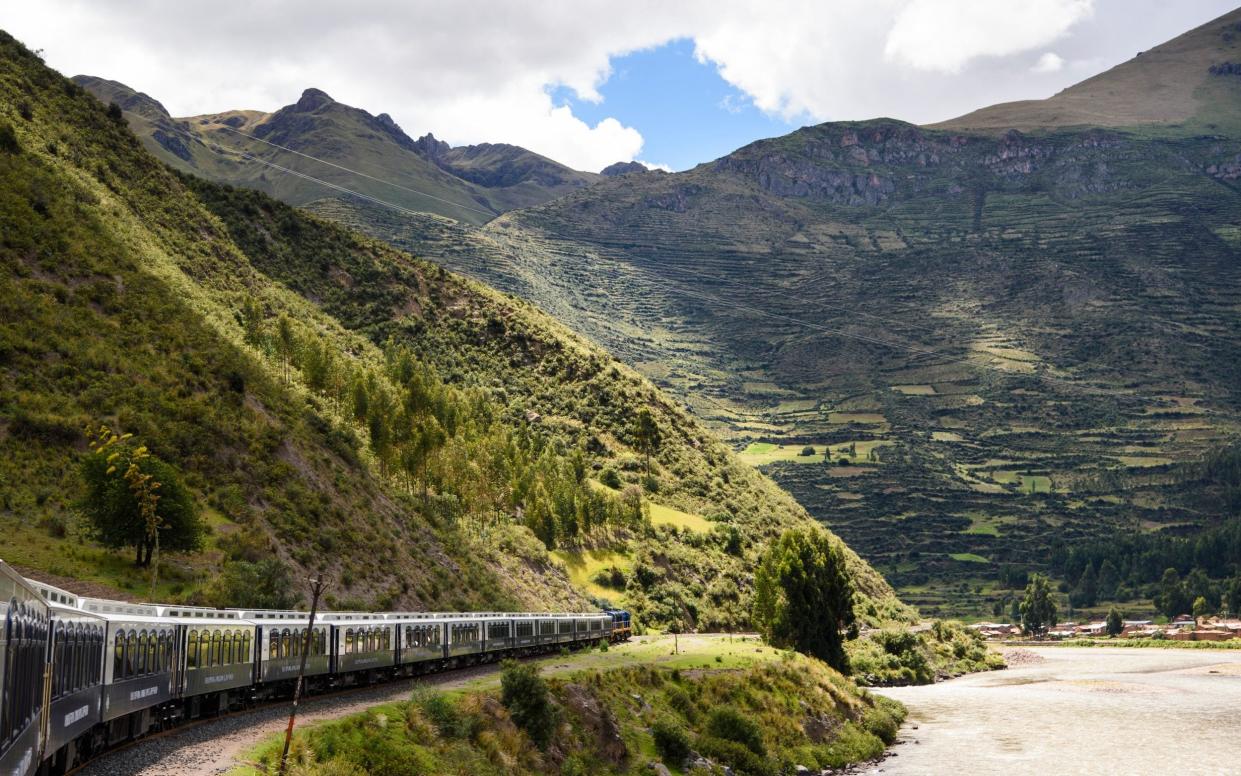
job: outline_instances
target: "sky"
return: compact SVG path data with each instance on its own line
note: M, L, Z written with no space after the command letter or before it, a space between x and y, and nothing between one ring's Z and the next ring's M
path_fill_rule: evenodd
M454 145L487 142L515 143L579 169L595 171L613 162L635 160L663 169L684 170L753 141L815 123L886 116L922 124L947 119L996 102L1045 97L1234 8L1238 0L652 0L352 0L247 0L197 4L144 0L31 0L0 3L0 27L43 54L46 62L66 75L87 74L118 80L161 101L175 117L245 108L272 111L295 101L305 87L321 88L338 101L392 117L413 137L430 132Z

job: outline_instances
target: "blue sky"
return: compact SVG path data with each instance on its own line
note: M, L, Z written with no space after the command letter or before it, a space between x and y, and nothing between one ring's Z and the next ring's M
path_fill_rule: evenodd
M563 87L550 91L556 104L570 106L575 116L592 125L610 116L627 126L637 127L644 137L641 159L679 171L724 155L756 139L784 134L813 121L806 115L788 120L759 110L745 93L725 82L714 63L701 63L695 58L693 41L683 39L613 59L611 77L597 89L603 100L596 102L575 98L572 91Z

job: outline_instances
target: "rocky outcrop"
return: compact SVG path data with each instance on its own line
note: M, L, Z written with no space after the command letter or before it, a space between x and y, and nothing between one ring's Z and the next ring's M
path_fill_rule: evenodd
M606 167L599 171L601 175L607 177L614 177L628 174L649 172L648 168L640 163L635 161L630 161L626 162L617 162Z

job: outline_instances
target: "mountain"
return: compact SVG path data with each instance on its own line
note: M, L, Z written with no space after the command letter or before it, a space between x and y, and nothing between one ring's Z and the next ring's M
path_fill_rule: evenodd
M221 182L258 189L298 206L339 193L301 175L308 175L408 209L438 214L478 225L507 210L541 203L594 182L597 175L576 171L518 146L498 144L452 147L429 134L414 141L385 113L376 116L338 102L319 89L306 89L297 102L275 112L239 111L175 119L156 101L120 83L82 74L73 80L105 103L116 102L130 118L130 125L151 151L175 168ZM366 173L364 178L331 165L337 165ZM309 157L326 160L329 164L312 161Z
M987 107L958 118L930 126L941 130L1008 130L1034 131L1076 126L1144 128L1161 133L1226 133L1234 136L1241 127L1241 111L1238 107L1237 93L1241 88L1241 8L1134 57L1129 61L1071 87L1048 99L1013 102Z
M880 569L924 612L981 613L1010 602L1025 571L1045 570L1063 548L1128 533L1189 535L1233 517L1226 490L1204 481L1198 463L1232 444L1241 431L1241 319L1241 132L1222 119L1241 108L1241 81L1226 71L1236 12L1081 86L1087 94L1126 72L1212 99L1165 126L1050 126L1028 133L998 125L975 130L920 127L892 120L828 123L757 142L685 173L618 177L457 234L436 221L407 218L367 203L339 202L320 212L531 300L688 402L693 411ZM1126 587L1138 599L1150 576L1135 569Z
M248 189L227 187L173 171L145 150L123 119L5 34L0 38L0 345L1 556L38 577L147 597L149 580L121 555L96 545L76 514L84 488L77 468L87 445L84 430L102 423L134 437L179 472L202 510L208 533L202 551L165 558L157 598L233 604L272 559L285 571L274 580L297 592L306 573L325 570L333 581L330 605L395 608L580 607L604 597L625 602L654 625L676 618L715 628L740 626L747 620L751 567L767 538L810 519L791 497L741 461L665 393L530 305ZM885 581L850 552L864 617L904 613ZM298 115L329 108L311 94L311 103L267 123L273 133ZM641 408L651 413L651 429L639 437L633 426ZM134 107L155 110L155 102L135 95Z

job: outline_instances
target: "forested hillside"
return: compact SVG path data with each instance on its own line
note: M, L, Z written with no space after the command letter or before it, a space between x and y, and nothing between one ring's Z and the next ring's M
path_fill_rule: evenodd
M427 608L587 606L589 594L627 603L651 624L733 628L745 622L752 563L766 538L809 519L793 499L738 458L650 383L531 306L253 192L180 177L144 150L117 109L109 109L5 35L0 41L0 285L0 446L3 450L0 556L37 574L88 581L147 598L146 577L129 566L131 556L93 545L78 515L87 430L103 423L138 440L182 475L208 526L201 551L166 558L159 596L229 604L277 576L296 583L311 569L331 573L331 605ZM882 577L849 553L865 616L897 608Z

